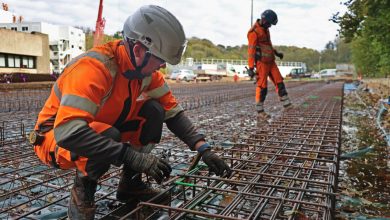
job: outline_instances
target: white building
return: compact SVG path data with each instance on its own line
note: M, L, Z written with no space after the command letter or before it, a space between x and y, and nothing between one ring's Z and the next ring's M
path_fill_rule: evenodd
M76 28L69 26L60 26L47 23L43 22L23 22L19 23L0 23L0 28L4 28L28 33L35 32L45 33L49 36L50 54L51 71L57 73L61 73L67 63L71 61L75 57L79 55L85 51L85 35L81 29Z
M13 21L13 13L11 13L11 12L0 9L0 23L12 23Z

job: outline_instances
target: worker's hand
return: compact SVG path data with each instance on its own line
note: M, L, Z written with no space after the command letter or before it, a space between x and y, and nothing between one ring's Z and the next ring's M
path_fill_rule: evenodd
M230 168L225 162L225 161L221 159L221 158L211 151L211 149L207 149L207 150L203 152L202 156L202 160L208 165L209 169L210 172L214 172L216 175L221 176L223 176L225 172L226 173L226 177L229 177L230 176L232 172Z
M259 76L257 74L254 78L256 79L254 80L253 84L257 84L258 80L259 80Z
M248 69L247 70L248 75L252 80L254 78L255 74L254 68L250 68Z
M144 153L140 153L134 150L127 146L123 160L124 165L125 164L133 170L137 172L144 173L150 176L159 184L163 181L164 177L169 178L172 169L169 164L165 161L151 154Z
M275 51L275 55L281 59L282 60L284 56L285 55L281 52L279 52Z

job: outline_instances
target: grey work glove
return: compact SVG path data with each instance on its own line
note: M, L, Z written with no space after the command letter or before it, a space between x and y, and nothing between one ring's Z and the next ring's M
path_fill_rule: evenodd
M255 74L254 68L250 68L248 69L247 70L248 75L252 80L254 78Z
M123 159L123 163L133 170L137 172L144 173L150 176L160 185L164 177L169 178L172 169L169 164L165 161L151 154L143 153L138 152L132 149L128 146L124 146L126 147Z
M284 56L285 55L281 52L275 51L275 55L278 57L282 60Z
M208 165L209 169L210 172L214 172L215 174L219 176L223 176L226 171L226 177L228 177L230 176L232 172L230 168L225 162L225 161L218 156L209 149L208 149L204 151L202 155L202 160Z

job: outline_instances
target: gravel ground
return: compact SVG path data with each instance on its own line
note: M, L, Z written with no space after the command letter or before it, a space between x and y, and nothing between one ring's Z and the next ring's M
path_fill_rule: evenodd
M390 218L390 156L389 152L390 146L387 145L383 131L384 130L388 135L390 131L390 115L388 111L384 111L381 118L380 124L383 130L380 129L377 123L377 115L380 110L381 101L390 94L390 88L386 84L386 81L366 82L359 85L356 90L349 91L345 91L343 117L342 154L346 159L340 162L339 185L339 196L337 205L338 219L359 219L378 218L385 219ZM384 104L388 110L390 105Z

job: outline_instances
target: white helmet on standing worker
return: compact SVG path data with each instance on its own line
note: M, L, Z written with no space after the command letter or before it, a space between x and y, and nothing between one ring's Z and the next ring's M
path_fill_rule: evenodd
M173 65L175 65L179 63L186 48L187 43L183 27L176 17L164 8L154 5L147 5L140 8L132 15L128 17L124 24L123 33L125 38L142 43L154 55Z

